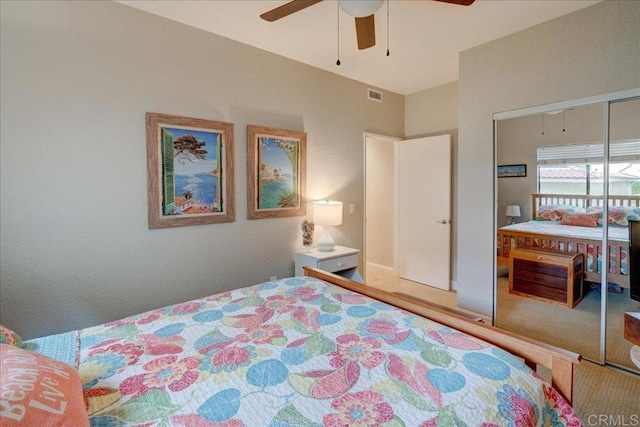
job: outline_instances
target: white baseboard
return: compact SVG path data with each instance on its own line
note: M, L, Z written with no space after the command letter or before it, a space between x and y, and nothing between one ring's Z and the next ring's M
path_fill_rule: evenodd
M394 268L392 267L387 266L371 262L367 262L366 265L367 267L371 267L384 270L389 272L393 274L394 272Z

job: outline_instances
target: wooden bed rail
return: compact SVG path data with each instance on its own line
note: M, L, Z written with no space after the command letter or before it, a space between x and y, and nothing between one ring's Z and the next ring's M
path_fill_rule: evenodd
M567 254L581 253L584 257L585 263L584 279L598 284L601 280L602 269L608 268L601 261L603 250L602 240L584 239L573 237L535 233L512 230L507 227L498 230L497 237L497 265L509 266L511 251L516 248L521 248L548 251ZM619 285L625 288L630 288L630 283L626 264L621 261L628 256L628 242L618 241L610 238L608 243L609 251L608 281Z
M428 305L424 305L410 297L405 297L367 286L340 276L310 267L304 267L305 276L321 279L347 289L393 305L397 307L476 337L499 347L523 359L528 366L535 370L535 365L539 364L551 370L552 376L552 385L571 405L573 396L573 380L574 364L579 363L582 358L579 354L568 351L482 323L473 321L465 317Z

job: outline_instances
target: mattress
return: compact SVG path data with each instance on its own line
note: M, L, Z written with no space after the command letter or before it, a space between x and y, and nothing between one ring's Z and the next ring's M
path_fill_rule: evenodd
M534 221L536 220L501 227L501 230L513 232L532 233L572 238L595 240L602 240L603 236L603 227L588 227L565 225L560 224L558 221ZM621 242L628 242L629 238L628 232L628 227L613 226L609 226L609 240L613 240Z
M151 425L156 426L327 426L544 425L581 425L580 420L561 396L518 358L486 342L405 311L314 278L303 277L273 281L163 308L45 340L31 341L38 349L67 357L78 348L78 365L91 424L97 426Z
M78 331L71 331L64 333L58 334L32 339L24 342L23 347L29 350L37 352L53 359L61 361L78 369L79 356L78 351L79 348Z

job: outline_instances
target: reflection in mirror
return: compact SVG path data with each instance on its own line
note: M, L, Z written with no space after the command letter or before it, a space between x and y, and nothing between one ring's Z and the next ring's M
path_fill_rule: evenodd
M604 140L607 103L596 104L498 121L496 125L496 155L498 168L497 193L497 269L495 322L497 326L582 354L587 359L638 371L630 356L632 345L624 336L624 312L640 312L640 304L630 298L628 268L629 228L625 222L640 213L640 102L638 98L609 104L609 150L606 156ZM603 337L602 313L606 313L606 342ZM603 221L605 203L609 212L607 221ZM607 246L603 244L605 226L607 230ZM605 202L606 183L609 202Z
M597 226L597 215L588 216L585 209L593 203L600 203L603 190L602 169L596 172L593 163L597 161L601 165L603 159L604 105L597 104L499 121L497 125L497 165L526 165L526 176L502 177L497 180L498 271L496 311L496 326L581 354L586 358L601 361L600 343L601 295L597 282L583 281L582 270L594 281L600 277L598 251L602 244L603 228ZM508 224L507 210L508 206L519 206L520 215L513 226Z
M631 370L640 371L640 367L634 364L631 357L632 342L625 338L624 329L624 316L626 312L633 313L640 313L640 302L630 298L630 282L622 280L616 273L620 271L629 274L629 252L625 250L628 245L629 231L629 220L640 218L640 166L640 98L611 104L610 111L610 139L608 180L610 199L615 195L621 195L621 201L611 200L610 204L627 206L610 207L608 235L610 246L621 239L620 251L610 251L607 302L606 329L606 362ZM621 203L628 198L630 203Z

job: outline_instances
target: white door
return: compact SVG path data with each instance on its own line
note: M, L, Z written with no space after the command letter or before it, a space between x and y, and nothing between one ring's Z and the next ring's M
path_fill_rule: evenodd
M397 142L397 168L397 217L398 221L397 246L397 275L406 279L446 290L450 290L450 256L451 140L450 135L443 135Z

